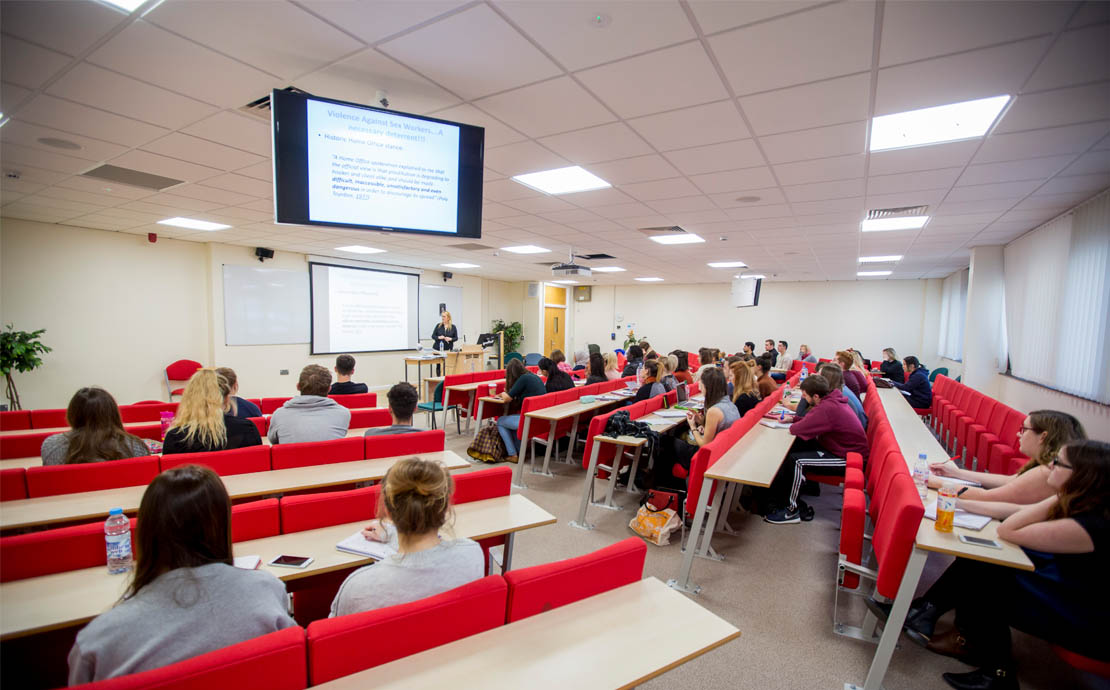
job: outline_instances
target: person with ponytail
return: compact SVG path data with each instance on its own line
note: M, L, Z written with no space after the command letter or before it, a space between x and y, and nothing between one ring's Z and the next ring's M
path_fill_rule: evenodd
M729 365L729 369L732 379L732 399L741 417L759 403L761 397L753 370L745 361L737 360Z
M235 416L231 410L232 388L227 379L209 367L197 371L189 380L185 388L172 424L166 434L163 446L163 454L206 452L260 445L262 441L257 427L249 420Z
M86 387L77 391L71 399L65 416L72 430L48 436L43 442L40 453L44 465L79 464L114 460L150 455L149 449L143 440L126 432L123 426L119 409L115 399L106 391L97 387Z
M378 516L363 532L364 538L393 545L397 553L369 566L355 570L341 585L331 607L331 617L367 611L423 599L461 586L484 576L485 566L482 548L473 540L444 537L440 533L454 517L450 502L455 483L446 469L440 462L409 457L389 469L382 482L377 512Z

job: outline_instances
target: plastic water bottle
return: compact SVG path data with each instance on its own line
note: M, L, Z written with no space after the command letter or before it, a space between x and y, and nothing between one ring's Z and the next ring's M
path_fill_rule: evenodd
M120 574L132 569L132 555L130 521L123 513L122 508L112 508L104 526L107 556L107 566L109 574Z
M800 374L799 382L804 382L808 375L808 366L804 364Z
M926 453L919 453L913 469L913 479L923 504L925 503L928 493L928 479L930 472Z
M166 435L174 420L175 413L170 411L160 411L161 439L164 443Z

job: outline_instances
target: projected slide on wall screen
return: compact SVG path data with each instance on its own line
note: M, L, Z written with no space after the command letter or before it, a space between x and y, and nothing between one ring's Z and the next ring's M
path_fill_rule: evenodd
M419 233L480 238L484 143L484 128L284 91L273 91L271 99L274 154L274 190L276 223L322 225L406 233Z
M406 350L414 349L419 339L418 327L419 305L419 275L413 274L310 262L311 308L311 354L322 354Z

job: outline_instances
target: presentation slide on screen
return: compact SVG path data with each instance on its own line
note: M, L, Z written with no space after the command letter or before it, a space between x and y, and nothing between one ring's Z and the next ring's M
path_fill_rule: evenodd
M417 330L419 277L414 275L311 263L312 299L312 352L317 353L338 353L413 349L419 337Z
M459 128L455 126L311 100L307 101L307 140L309 195L309 217L312 221L418 229L450 233L457 233Z

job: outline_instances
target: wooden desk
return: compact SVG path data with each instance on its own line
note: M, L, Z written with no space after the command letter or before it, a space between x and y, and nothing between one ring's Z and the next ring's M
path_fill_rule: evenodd
M43 464L41 456L33 456L35 457L18 458L12 459L0 460L0 470L35 467L42 466Z
M518 461L514 469L513 485L519 488L527 488L523 481L523 467L529 444L527 442L530 425L533 419L551 422L541 472L535 472L535 457L531 458L532 462L531 473L550 477L554 476L549 469L550 458L555 442L554 438L558 422L573 418L567 455L567 462L572 455L580 414L614 405L622 404L624 400L617 401L598 399L591 403L583 403L577 400L529 412L522 421L523 427L521 437L525 446L520 449Z
M430 376L423 379L424 388L422 392L418 390L418 394L422 394L424 396L420 399L425 402L432 402L434 395L434 387L445 380L445 376Z
M360 482L380 480L394 463L414 455L408 454L400 456L225 476L220 477L232 499L260 496ZM86 519L104 519L112 507L122 507L127 514L137 511L146 485L68 494L3 502L0 506L0 529L4 530ZM452 451L414 454L418 457L441 461L450 469L468 468L470 464Z
M408 367L411 363L416 365L417 375L418 380L416 386L418 393L422 390L421 379L421 366L425 364L429 364L429 376L433 375L432 365L437 364L444 364L446 360L443 354L435 355L407 356L403 357L404 363L405 381L408 382Z
M104 566L89 568L0 584L0 608L5 613L0 621L0 641L86 622L112 606L127 587L129 577L109 575ZM364 527L366 520L317 529L236 543L233 550L236 555L259 555L263 563L261 567L286 582L309 576L369 564L371 559L339 551L334 548L336 544ZM457 505L454 535L477 540L506 534L505 567L509 567L513 533L554 523L556 518L521 495L512 495ZM282 553L312 556L315 561L304 569L273 568L265 564Z
M364 688L440 690L446 688L557 690L608 690L633 687L741 636L737 628L651 577L614 590L317 686L331 690Z
M907 614L911 600L917 587L929 553L934 552L992 563L1002 566L1031 571L1034 566L1022 549L997 537L998 520L993 520L979 532L957 527L950 533L937 532L933 521L923 518L899 588L864 684L860 686L845 684L870 690L879 690ZM911 473L919 453L925 453L930 463L948 461L948 455L929 429L915 412L898 389L878 389L878 394L896 438L898 445ZM992 539L1003 545L1002 550L965 544L957 540L961 533ZM862 628L873 635L875 619L869 612ZM936 491L930 491L925 503L936 502Z
M364 436L366 431L371 427L363 427L359 428L349 428L343 438L351 438ZM263 445L273 446L273 445L266 434L261 435ZM377 408L365 408L368 409L379 409Z
M469 432L471 428L471 419L470 410L474 409L474 402L476 394L481 390L487 390L491 384L496 385L499 380L495 380L478 381L461 384L457 384L445 387L444 399L448 397L447 392L467 392L468 394L466 431ZM447 425L447 408L445 407L443 411L443 428L446 433ZM475 436L477 431L475 428Z

